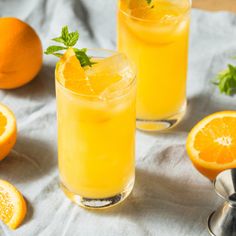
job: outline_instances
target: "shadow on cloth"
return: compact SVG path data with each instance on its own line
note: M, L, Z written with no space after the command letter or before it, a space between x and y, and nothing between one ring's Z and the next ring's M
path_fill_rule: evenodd
M204 110L206 98L207 99L209 99L207 95L200 94L199 96L195 96L189 99L188 98L188 103L186 113L182 121L175 127L169 130L153 132L146 132L141 130L140 132L148 134L152 136L160 135L163 134L168 135L166 134L171 134L174 132L189 132L194 125L203 118L212 112L209 112L215 109L212 107L207 107L207 111L205 108ZM211 106L214 104L209 104L207 105ZM216 109L216 111L218 110L220 109Z
M165 225L167 222L174 227L175 224L185 225L186 227L190 227L197 223L202 232L206 229L206 220L214 206L209 205L213 199L217 198L214 191L207 191L210 190L206 188L199 191L199 186L194 186L194 184L186 181L183 183L177 178L170 178L151 173L142 169L136 169L136 181L134 189L132 193L128 198L128 199L116 207L100 212L95 212L95 214L99 214L100 216L107 215L111 217L121 217L123 215L139 227L146 228L144 224L142 227L142 219L146 217L145 222L150 221L150 222L157 221L159 225L161 224ZM205 210L202 209L205 204Z
M182 121L174 128L173 127L173 131L182 131L189 132L194 125L199 121L206 116L211 113L212 110L214 110L213 107L210 107L214 104L207 104L207 109L204 109L206 100L208 100L209 99L207 95L201 94L197 95L199 96L195 96L189 99L188 100L187 110L185 115Z
M55 75L54 77L55 66L47 65L43 65L41 70L39 73L32 81L25 85L21 87L14 89L8 90L4 90L12 97L29 98L36 101L38 100L45 99L53 97L55 97L55 79L54 81Z
M180 124L171 130L172 131L183 131L188 132L192 129L195 124L208 115L219 111L230 110L235 110L234 98L226 96L226 95L215 94L211 96L204 94L199 94L199 95L189 98L188 101L187 111L184 118L180 123Z
M29 200L25 198L27 206L27 211L26 216L24 220L22 225L26 224L33 218L34 210L32 205L29 201Z
M17 142L10 154L0 164L0 176L13 179L15 183L22 182L29 182L39 178L44 175L48 174L52 168L56 166L56 155L55 157L56 149L56 135L52 137L49 132L46 137L37 138L43 129L47 129L49 125L50 128L56 123L55 118L55 110L51 109L48 104L55 96L54 67L47 65L43 65L42 69L36 78L28 84L20 88L6 91L6 93L13 97L22 98L18 105L22 111L17 114L25 124L20 124L21 129L18 133ZM38 112L37 116L31 119L30 117L36 112ZM44 113L41 111L44 106L48 110L44 109ZM56 130L51 130L51 132L56 134ZM32 123L36 124L37 122L38 125L31 126ZM39 118L42 122L38 122ZM44 120L41 120L43 116Z
M52 170L57 167L57 162L56 153L49 144L45 141L30 138L19 135L17 143L11 152L0 164L0 177L5 179L9 178L11 182L15 184L22 183L27 183L32 182L44 176L49 174Z

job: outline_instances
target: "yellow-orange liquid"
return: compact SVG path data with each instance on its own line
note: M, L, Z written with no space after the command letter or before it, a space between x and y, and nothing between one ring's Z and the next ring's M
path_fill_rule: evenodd
M63 184L70 191L80 196L87 198L94 198L96 199L110 197L122 192L127 186L127 185L134 182L135 162L134 151L135 133L135 86L131 86L125 93L112 99L102 100L88 96L81 96L76 91L81 89L75 84L71 83L69 88L65 88L60 82L60 78L56 78L56 84L57 106L58 128L58 144L59 166L60 177ZM100 81L104 83L105 77ZM98 82L96 86L100 86Z
M138 71L137 98L137 118L145 120L161 120L175 115L184 109L186 101L186 87L187 65L189 26L189 10L190 6L188 0L161 0L153 1L153 7L142 6L136 10L135 2L139 2L143 0L132 0L129 6L127 0L120 0L119 4L118 19L118 49L122 52L126 53L131 60L136 64Z

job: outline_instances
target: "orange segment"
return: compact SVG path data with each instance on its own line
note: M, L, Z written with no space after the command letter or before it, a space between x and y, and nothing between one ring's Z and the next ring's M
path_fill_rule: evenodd
M127 12L130 10L143 8L148 7L147 1L145 0L120 0L119 2L120 6L120 10L121 9Z
M63 86L75 92L81 93L82 94L93 95L94 93L93 89L92 89L90 84L86 77L84 69L81 65L79 61L76 57L73 48L69 48L57 64L56 73L56 77Z
M74 80L72 81L78 80L76 81L80 80L85 79L85 74L84 70L81 66L80 62L75 55L73 49L68 49L66 53L63 56L60 61L64 65L63 70L63 76L65 79L66 80Z
M206 117L195 126L194 127L189 134L188 137L186 146L188 154L195 167L204 175L210 179L214 179L218 173L226 169L236 167L236 111L224 111L222 112L218 112Z
M133 9L139 9L148 7L148 4L146 0L128 0L128 1L126 0L127 3L126 4L128 3L128 8L132 10Z
M56 74L57 74L60 81L63 84L68 81L77 81L84 80L85 78L85 74L84 70L81 65L79 60L76 57L74 50L71 48L69 49L68 49L57 64L56 70Z
M16 135L17 131L16 124L16 120L13 114L8 108L1 104L0 105L0 160L4 159L7 156L14 145L16 141Z
M24 218L26 214L26 210L27 210L25 201L21 193L12 185L6 181L2 180L0 180L0 218L9 228L14 229L15 229L20 225Z

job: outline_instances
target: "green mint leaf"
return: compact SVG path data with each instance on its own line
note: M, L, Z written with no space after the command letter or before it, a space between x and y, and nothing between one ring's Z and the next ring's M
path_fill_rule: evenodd
M44 53L48 55L51 54L55 53L55 52L67 49L66 47L60 46L49 46Z
M52 55L53 55L60 58L64 55L60 53L52 53Z
M232 66L234 65L229 64L228 67L231 75L234 77L236 76L236 67Z
M61 37L57 37L57 38L50 39L52 40L59 43L63 43L64 45L64 41Z
M69 33L67 37L67 40L65 44L70 47L73 47L77 42L79 38L79 34L76 30L76 32Z
M61 37L64 41L65 42L66 42L69 34L68 26L64 26L61 31Z
M74 48L75 43L76 44L79 38L79 32L77 31L73 32L69 32L68 26L64 26L61 31L61 36L52 39L52 40L58 43L60 43L64 45L62 46L57 45L49 46L44 53L48 55L50 54L56 56L56 57L60 57L64 54L57 52L59 51L66 50L70 48L73 48L73 49L78 60L79 60L82 67L89 66L93 66L91 65L96 64L91 61L91 56L90 58L87 54L87 49L85 48L82 49Z
M152 3L152 0L146 0L149 5Z
M67 26L65 26L62 28L61 35L60 37L53 38L52 40L59 43L63 43L65 46L69 47L73 47L77 42L79 38L79 34L78 31L72 32L70 34Z
M231 96L235 95L236 93L236 66L230 65L229 63L228 68L228 69L224 71L219 73L216 78L216 79L212 81L213 83L213 84L217 85L221 93Z
M86 66L90 66L91 67L93 63L92 64L91 59L86 53L87 50L85 49L80 49L82 50L76 49L74 49L77 59L80 61L82 67Z

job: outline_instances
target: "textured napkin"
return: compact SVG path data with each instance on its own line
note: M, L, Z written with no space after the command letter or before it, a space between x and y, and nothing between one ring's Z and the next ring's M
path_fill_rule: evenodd
M14 112L17 118L19 132L16 145L8 157L0 163L0 177L9 181L18 187L28 201L28 212L27 217L23 225L15 231L8 230L6 226L0 224L0 236L7 236L114 236L119 235L144 236L203 236L207 235L207 217L221 202L214 192L211 183L193 168L185 152L185 141L190 128L200 119L210 113L220 110L235 109L235 99L219 94L218 90L210 82L217 72L225 68L232 55L236 55L236 15L225 13L211 13L193 10L192 15L189 65L188 88L188 112L182 123L172 131L164 134L148 134L137 131L136 164L136 182L133 192L129 198L121 205L109 210L98 212L84 210L78 207L65 198L58 185L55 101L54 74L55 59L48 57L44 58L44 65L40 73L34 81L20 89L5 91L0 91L0 101L10 107ZM49 39L57 35L63 25L68 25L72 29L78 29L81 34L80 47L101 47L115 49L115 43L116 19L115 14L116 0L42 0L34 1L0 0L0 16L15 16L31 24L38 32L42 40L44 48L49 45Z

